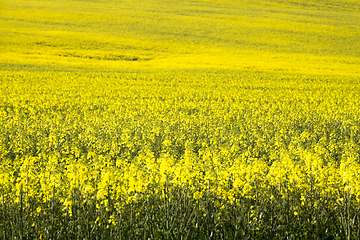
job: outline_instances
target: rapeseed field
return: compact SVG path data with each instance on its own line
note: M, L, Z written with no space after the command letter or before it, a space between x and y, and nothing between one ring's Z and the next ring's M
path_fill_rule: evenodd
M360 239L360 24L360 2L353 0L320 0L313 2L298 0L253 0L241 1L223 0L173 1L158 0L144 1L138 0L64 1L14 0L0 3L0 239Z

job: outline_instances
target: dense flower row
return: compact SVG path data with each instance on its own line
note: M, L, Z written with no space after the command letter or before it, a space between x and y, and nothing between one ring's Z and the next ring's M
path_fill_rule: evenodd
M243 206L248 209L248 219L244 220L254 231L269 223L261 224L265 212L277 211L278 223L286 221L280 216L291 216L297 221L315 221L319 211L325 211L321 218L339 222L341 226L326 233L343 232L338 236L355 236L359 224L350 224L352 220L359 221L360 191L359 134L360 120L359 87L357 78L307 76L301 75L281 75L257 72L204 72L178 71L157 73L147 72L124 73L120 72L83 73L69 72L20 72L5 72L0 89L0 122L1 126L0 145L0 183L2 216L11 209L21 206L31 219L54 215L56 205L60 214L69 218L79 216L76 206L93 206L94 219L88 220L93 227L103 224L109 228L118 226L120 221L116 214L128 211L129 207L144 202L137 210L140 217L147 214L154 205L150 200L175 202L181 189L194 205L199 204L205 209L204 201L211 198L211 202L220 222L227 217L220 211L231 212L229 206ZM319 209L316 216L301 218L315 209ZM326 211L333 211L336 215L325 215ZM40 222L34 222L33 228L40 227ZM208 209L202 213L206 218Z

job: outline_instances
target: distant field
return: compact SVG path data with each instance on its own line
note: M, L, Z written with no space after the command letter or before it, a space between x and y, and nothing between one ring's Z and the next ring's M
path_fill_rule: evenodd
M155 69L201 68L236 69L328 74L336 74L359 75L360 10L358 1L335 1L321 0L311 4L307 1L241 1L241 5L238 1L123 1L15 1L6 1L1 4L0 32L1 36L0 53L1 64L38 64L62 66L82 66L113 69L139 69L148 68Z
M342 239L360 239L360 3L356 1L257 0L252 1L208 0L188 1L76 0L26 1L0 1L0 239Z

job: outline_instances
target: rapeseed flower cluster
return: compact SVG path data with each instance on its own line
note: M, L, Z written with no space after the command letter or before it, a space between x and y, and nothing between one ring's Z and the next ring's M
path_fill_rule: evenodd
M180 234L198 229L204 234L212 234L204 226L234 226L244 236L262 233L284 236L296 226L300 229L296 237L315 237L316 232L301 235L306 229L315 228L327 235L354 237L359 228L360 184L359 142L359 89L353 85L354 79L333 78L316 78L312 76L294 75L285 78L276 74L249 72L210 72L173 71L158 73L114 73L110 72L77 74L65 72L8 72L0 88L2 105L0 106L1 142L0 186L2 219L13 227L1 232L0 236L26 231L33 237L41 234L61 236L63 230L71 235L91 238L92 234L103 232L109 236L116 233L126 237L139 236L149 231L159 237L166 233ZM215 227L213 234L231 234ZM14 222L22 222L22 230L15 227Z

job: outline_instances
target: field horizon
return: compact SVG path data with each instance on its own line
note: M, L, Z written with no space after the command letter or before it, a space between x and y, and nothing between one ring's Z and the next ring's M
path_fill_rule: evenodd
M271 1L265 0L236 2L211 0L197 1L115 1L26 1L17 0L2 2L0 6L1 16L0 21L2 41L0 45L0 63L4 69L9 64L64 66L74 66L117 70L122 69L210 69L246 70L319 74L351 75L359 76L360 62L359 38L360 4L355 1L332 1L324 0L309 4L303 0L283 1Z

